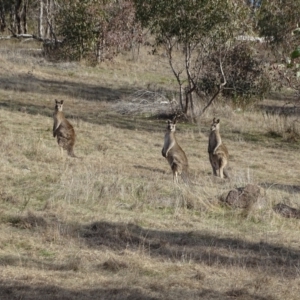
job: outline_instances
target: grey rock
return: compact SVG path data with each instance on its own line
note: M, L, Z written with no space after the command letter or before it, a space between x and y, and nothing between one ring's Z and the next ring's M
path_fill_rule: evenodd
M244 209L252 207L254 204L258 207L256 208L261 208L261 206L264 206L266 202L266 194L264 189L257 185L249 184L244 187L237 188L225 193L221 195L220 200L222 202L233 208L244 208Z

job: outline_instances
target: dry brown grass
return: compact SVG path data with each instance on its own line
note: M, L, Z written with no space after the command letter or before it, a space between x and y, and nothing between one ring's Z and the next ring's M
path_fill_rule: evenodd
M0 299L7 299L265 299L298 299L300 281L299 220L282 219L271 210L274 203L282 202L299 208L300 155L297 142L289 143L280 138L269 136L270 126L276 126L262 114L255 112L235 112L229 107L217 104L202 118L199 125L178 124L177 137L189 160L192 185L173 185L170 167L161 155L165 125L165 121L148 116L128 113L128 102L136 90L149 89L149 84L159 89L165 87L171 89L172 80L167 80L169 73L150 57L142 56L139 63L120 57L116 62L95 68L74 64L55 64L46 62L42 57L33 57L13 51L9 54L1 51L0 121L1 180L0 187ZM215 114L221 118L221 134L230 152L231 181L213 179L207 153L207 139L210 121ZM218 204L217 197L232 187L243 186L247 183L261 184L267 191L268 201L265 206L247 212L233 211ZM83 159L61 158L57 144L52 135L52 114L55 98L65 99L65 114L74 126L77 136L75 153ZM122 106L126 112L121 114L114 110ZM140 109L143 113L143 102Z

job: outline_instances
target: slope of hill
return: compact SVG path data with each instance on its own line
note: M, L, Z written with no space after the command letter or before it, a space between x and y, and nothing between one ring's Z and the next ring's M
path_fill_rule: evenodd
M170 105L166 103L163 91L171 92L177 87L163 57L141 55L139 62L133 62L125 56L95 68L75 63L50 63L39 55L33 56L19 50L2 46L0 60L1 177L0 190L0 299L260 299L297 299L299 294L300 220L281 218L273 212L272 206L280 201L299 208L300 174L299 142L290 143L285 135L286 120L277 115L266 115L258 111L244 112L233 111L229 106L217 104L210 109L197 126L179 122L177 137L189 160L192 185L173 185L171 171L161 152L166 122L156 116L170 111ZM210 122L214 115L221 118L221 134L229 149L231 181L213 178L207 154L207 141ZM262 207L245 212L220 206L217 199L223 192L248 183L258 184L266 189L268 202ZM81 159L62 157L52 133L54 99L64 99L66 116L74 126L77 136L75 152Z

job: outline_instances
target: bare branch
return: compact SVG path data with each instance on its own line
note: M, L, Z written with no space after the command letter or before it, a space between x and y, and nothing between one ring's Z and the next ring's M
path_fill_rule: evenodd
M226 80L223 69L222 64L221 58L220 60L220 68L223 78L223 83L220 83L219 87L218 85L218 90L216 92L212 97L207 104L202 110L200 114L201 115L203 114L212 103L219 94L223 88L226 84L227 83Z
M181 73L182 75L183 70L176 71L174 66L173 63L173 59L172 54L173 48L176 42L172 43L170 38L166 37L165 36L167 43L165 43L165 46L168 58L169 64L174 75L176 79L179 86L180 92L180 102L181 108L183 111L182 94L182 87L183 83L181 79L180 78Z

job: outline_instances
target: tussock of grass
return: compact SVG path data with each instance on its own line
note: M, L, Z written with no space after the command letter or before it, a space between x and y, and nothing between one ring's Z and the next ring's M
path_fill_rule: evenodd
M299 285L299 221L284 219L274 213L271 207L280 201L299 209L299 182L300 168L299 151L294 150L298 142L287 142L273 119L256 112L235 112L230 107L217 104L209 109L198 124L178 123L177 138L189 160L191 185L173 185L170 166L161 155L166 122L153 116L162 108L158 106L149 115L149 105L130 103L137 87L147 91L150 83L160 90L173 88L164 80L169 72L144 54L141 58L145 65L120 57L114 64L106 63L97 68L74 64L53 64L42 60L35 65L37 57L12 55L2 52L4 86L0 90L0 118L1 122L0 141L1 160L0 207L0 261L1 299L7 297L29 299L49 298L54 299L213 299L297 299L298 293L294 287ZM215 115L221 119L221 133L230 153L230 181L213 177L207 154L207 140L210 122ZM56 141L52 136L52 114L55 98L65 99L65 114L75 128L77 138L74 151L80 159L61 157ZM219 204L219 196L232 188L243 186L249 183L259 184L266 190L267 201L264 205L244 211L230 209ZM272 129L279 136L269 136ZM15 66L21 59L24 65ZM11 77L4 76L9 69ZM161 74L155 83L155 74Z

